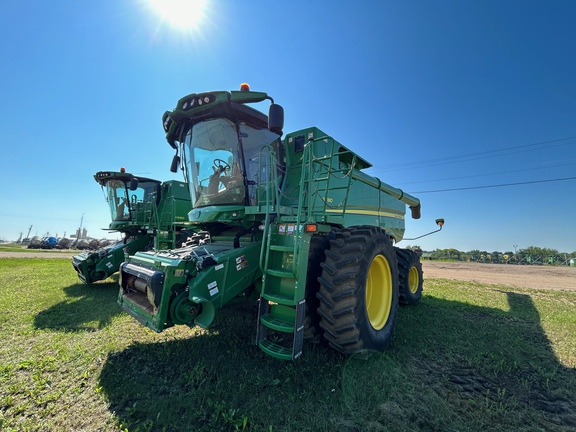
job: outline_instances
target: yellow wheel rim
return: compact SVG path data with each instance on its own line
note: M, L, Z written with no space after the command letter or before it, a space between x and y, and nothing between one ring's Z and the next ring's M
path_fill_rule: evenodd
M377 255L372 262L369 270L366 285L366 305L367 313L370 323L374 329L379 330L383 328L388 320L391 308L393 291L391 271L387 259L381 255Z
M420 283L420 279L418 271L416 267L412 266L410 270L409 275L408 282L410 291L414 294L418 291L418 288Z

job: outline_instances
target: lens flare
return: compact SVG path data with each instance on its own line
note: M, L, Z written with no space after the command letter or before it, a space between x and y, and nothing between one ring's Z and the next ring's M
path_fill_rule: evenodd
M206 4L206 0L148 0L148 2L155 12L160 16L161 20L175 29L184 30L196 27L204 17Z

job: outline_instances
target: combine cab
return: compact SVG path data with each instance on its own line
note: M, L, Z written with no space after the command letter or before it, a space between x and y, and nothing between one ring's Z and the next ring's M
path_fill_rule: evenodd
M259 300L256 343L266 353L280 359L294 359L301 355L304 339L324 339L335 349L348 354L366 350L384 350L391 340L399 303L414 304L422 295L422 271L418 254L393 246L404 237L406 204L414 218L420 218L419 199L362 172L372 164L316 127L290 132L283 139L283 109L266 94L244 88L240 91L220 91L188 95L180 100L175 109L164 114L163 123L168 143L177 151L171 171L184 170L193 206L188 216L195 229L209 233L203 244L167 251L143 251L131 254L121 266L119 305L141 323L158 332L175 325L209 327L218 311L231 303L250 299ZM271 100L268 116L246 105Z
M122 171L120 172L99 172L94 176L105 192L112 220L108 230L121 232L124 236L121 241L98 249L81 253L73 257L72 263L80 279L85 283L91 283L105 279L118 271L127 254L151 249L172 249L181 246L193 232L188 230L187 214L191 208L190 198L186 184L178 181L169 181L162 183L157 180L140 177ZM98 248L98 241L94 242Z

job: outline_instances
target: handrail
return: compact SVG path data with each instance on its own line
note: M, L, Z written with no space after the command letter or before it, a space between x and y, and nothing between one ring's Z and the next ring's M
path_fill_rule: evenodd
M302 215L304 210L301 204L302 199L299 204L297 217L299 222L304 218L309 222L314 222L313 218L314 210L316 206L316 199L321 199L323 207L322 210L324 216L328 207L333 208L342 207L342 213L346 211L354 169L357 159L357 155L350 150L338 151L336 148L336 142L330 136L322 136L322 137L310 139L304 148L303 160L306 164L302 169L300 196L304 196L307 192L307 206L305 210L306 214ZM329 191L335 189L330 189L330 185L333 178L338 178L342 180L347 177L347 185L334 188L345 190L344 197L340 203L335 206L330 206L327 199ZM326 155L315 157L312 150L312 142L330 140L331 146L331 151ZM351 161L344 169L338 166L341 155L351 155ZM325 180L326 184L322 191L312 187L312 183L318 183ZM314 166L319 166L318 175L314 175L315 171ZM344 175L341 177L337 177L338 172Z
M264 202L265 214L263 234L259 264L260 269L265 277L265 273L268 268L268 260L269 254L265 252L270 250L271 235L270 234L270 223L271 207L275 205L277 209L279 205L279 199L277 187L276 168L276 157L274 149L269 144L261 148L259 154L259 167L257 179L257 191L256 195L257 203L260 209L261 203L261 194L259 193L264 183L264 194L265 198ZM266 172L266 179L262 182L262 173ZM275 191L275 196L272 196L271 185Z

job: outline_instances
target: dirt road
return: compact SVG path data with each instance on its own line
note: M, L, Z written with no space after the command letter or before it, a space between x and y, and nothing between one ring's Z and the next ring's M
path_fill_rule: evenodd
M554 290L565 290L576 291L576 267L529 266L515 265L450 262L449 262L423 261L424 278L441 278L526 288ZM12 257L25 258L49 258L70 259L81 251L64 250L66 251L34 252L0 252L0 259Z
M516 265L448 262L423 261L424 278L441 278L518 287L553 290L563 290L576 291L576 267L528 266Z

